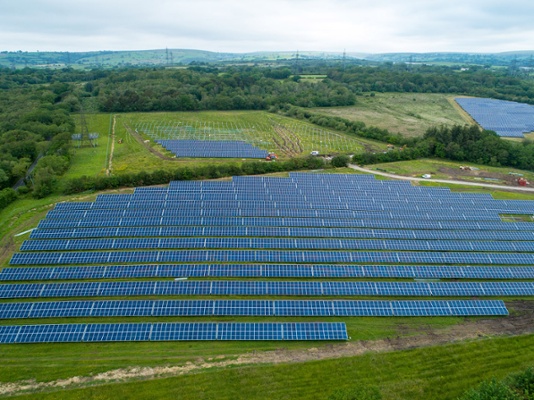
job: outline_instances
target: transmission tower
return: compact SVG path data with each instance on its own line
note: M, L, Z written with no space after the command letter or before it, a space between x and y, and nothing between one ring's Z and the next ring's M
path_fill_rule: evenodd
M295 69L294 74L297 75L299 74L299 51L297 50L295 62Z
M77 133L72 135L72 140L78 143L78 147L83 147L87 146L96 147L97 145L97 140L100 134L96 133L89 133L87 123L85 116L85 113L82 106L80 113L80 127L81 133Z
M345 70L346 56L346 49L344 49L342 59L342 69Z

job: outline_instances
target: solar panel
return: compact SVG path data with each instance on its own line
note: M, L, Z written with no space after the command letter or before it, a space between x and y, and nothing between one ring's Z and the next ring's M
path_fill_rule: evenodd
M321 322L299 323L243 323L131 323L109 324L77 324L0 326L0 344L23 343L96 342L129 341L159 341L246 340L348 340L345 323L327 323Z
M54 318L75 317L109 317L174 316L274 316L282 317L297 316L315 317L322 316L426 316L445 315L449 316L488 315L509 315L503 301L489 300L406 301L326 300L117 300L105 300L103 301L77 301L26 303L0 303L0 319Z
M188 263L203 262L242 263L246 262L255 263L344 263L367 264L371 263L390 264L435 264L439 265L450 264L493 265L534 265L534 253L503 253L481 252L400 251L356 251L264 250L239 250L225 249L223 250L178 250L156 251L152 250L136 251L97 251L75 252L29 252L15 253L10 261L10 265L42 265L91 264L144 263Z
M19 267L5 268L0 271L0 281L51 280L117 279L122 278L169 278L192 277L237 277L260 278L421 278L490 279L534 279L534 267L442 266L422 266L382 265L378 266L352 265L263 264L254 265L246 264L197 264L185 265L160 264L156 265L127 265L68 267Z
M317 296L415 296L419 297L442 296L452 297L481 296L534 296L534 282L372 282L350 281L224 281L137 281L58 283L36 284L0 284L0 298L6 299L25 298L99 297L111 297L148 296L152 295L171 296L193 295L214 296Z
M455 98L456 102L467 112L485 129L495 131L499 136L516 137L524 137L523 134L534 130L534 106L522 103L484 98Z

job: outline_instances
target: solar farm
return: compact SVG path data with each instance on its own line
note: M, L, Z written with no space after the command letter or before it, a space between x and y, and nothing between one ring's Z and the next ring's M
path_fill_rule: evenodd
M209 121L203 120L183 121L171 119L151 120L138 120L131 123L137 132L159 144L179 158L264 158L271 152L290 157L309 154L313 151L317 151L321 154L328 154L340 152L352 152L362 148L362 140L348 135L315 127L305 123L267 116L261 114L250 120L224 121Z
M487 194L455 193L448 189L412 186L409 182L377 180L371 175L291 173L289 177L235 177L230 181L174 181L167 187L138 187L133 194L100 194L94 202L59 202L38 225L0 273L0 318L18 323L0 326L0 343L37 343L132 341L322 340L337 341L350 339L345 323L351 317L507 316L508 312L502 299L534 296L534 222L503 222L500 215L534 215L534 202L525 200L496 200ZM151 322L116 322L116 318L151 317ZM68 323L73 318L87 318L85 323ZM39 319L38 323L20 324L26 319ZM45 324L47 317L62 323ZM104 322L112 316L115 322Z
M485 129L495 131L499 136L506 137L524 138L524 133L534 132L534 106L522 103L484 98L456 98L455 101L481 126Z

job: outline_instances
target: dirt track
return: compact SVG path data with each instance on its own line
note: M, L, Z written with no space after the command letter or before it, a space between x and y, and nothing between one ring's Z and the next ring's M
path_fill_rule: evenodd
M181 365L158 367L132 367L113 370L90 376L79 376L48 382L26 381L0 384L0 396L13 395L23 393L100 385L112 382L177 376L199 371L209 368L223 368L227 366L260 364L289 363L356 356L371 352L387 352L439 345L468 340L480 340L496 336L514 336L534 333L534 301L511 301L506 303L511 315L507 317L497 317L477 319L466 318L463 323L442 329L419 328L415 331L407 326L403 336L370 341L351 341L300 350L281 350L243 354L236 359L225 360L223 355L213 359L202 359Z
M515 186L496 185L490 184L456 180L432 179L402 176L378 171L371 170L357 166L358 165L349 164L349 167L355 170L372 174L384 176L393 179L416 181L422 181L464 185L482 187L492 189L519 191L534 192L534 188Z

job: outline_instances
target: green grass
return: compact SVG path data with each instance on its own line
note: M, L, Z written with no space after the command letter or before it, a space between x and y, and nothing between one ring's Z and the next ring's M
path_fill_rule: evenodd
M336 389L347 389L359 385L373 385L379 387L384 400L455 399L468 389L491 377L502 378L510 373L519 371L531 365L534 355L534 335L521 337L486 339L479 341L388 353L368 353L360 356L311 362L270 365L237 366L206 369L193 374L168 378L100 386L81 389L58 391L38 395L39 399L143 399L147 398L164 399L325 399ZM19 399L36 399L34 395L15 397ZM159 354L152 352L153 345L146 349L157 358ZM86 361L82 354L81 361Z
M365 95L357 98L357 105L348 107L319 108L314 109L320 113L342 117L350 120L361 121L370 126L374 126L411 137L416 136L422 136L428 128L443 125L465 124L470 121L457 110L451 102L455 95L447 94L409 93L376 93L375 96Z

